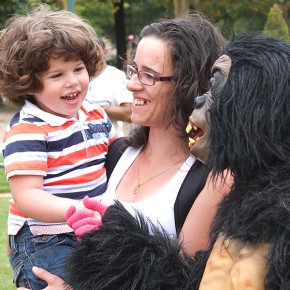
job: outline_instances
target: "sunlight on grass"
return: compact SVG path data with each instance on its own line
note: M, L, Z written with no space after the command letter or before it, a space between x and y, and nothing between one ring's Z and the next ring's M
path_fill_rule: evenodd
M15 287L12 282L13 278L12 268L11 268L7 254L7 221L9 202L9 198L6 198L0 197L0 251L0 270L1 290L15 290Z

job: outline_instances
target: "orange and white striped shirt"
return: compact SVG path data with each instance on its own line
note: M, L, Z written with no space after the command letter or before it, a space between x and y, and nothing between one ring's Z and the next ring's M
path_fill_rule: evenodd
M4 135L2 146L6 176L8 178L15 175L43 175L43 189L56 196L80 200L85 196L94 197L101 195L106 189L107 183L106 172L104 165L109 144L118 137L105 111L99 106L85 100L78 114L78 119L74 118L66 119L44 111L28 101L19 112L14 115ZM72 230L64 223L55 224L40 222L25 216L18 210L12 200L8 220L8 234L15 235L27 220L31 230L35 234L56 234Z

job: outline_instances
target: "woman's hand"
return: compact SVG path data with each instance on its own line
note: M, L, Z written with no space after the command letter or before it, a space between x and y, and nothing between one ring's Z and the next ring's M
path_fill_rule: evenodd
M47 271L41 268L35 267L35 265L32 269L33 273L39 278L47 282L48 286L41 290L72 290L74 289L67 284L60 278L58 276L54 275ZM20 290L29 290L29 289L22 287L21 287L17 289Z

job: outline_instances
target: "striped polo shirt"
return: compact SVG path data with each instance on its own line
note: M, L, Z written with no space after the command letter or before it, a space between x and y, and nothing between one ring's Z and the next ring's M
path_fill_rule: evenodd
M114 127L104 111L101 107L84 100L83 104L78 113L78 119L74 118L69 119L57 116L44 111L28 101L19 112L15 114L7 128L3 138L2 148L4 159L5 171L7 178L17 175L43 175L43 189L56 196L80 200L85 196L94 197L101 195L106 189L107 183L106 172L104 165L109 144L117 137ZM16 207L12 199L11 201L8 219L8 234L15 235L27 220L33 234L55 234L72 231L65 222L56 224L40 222L25 216Z

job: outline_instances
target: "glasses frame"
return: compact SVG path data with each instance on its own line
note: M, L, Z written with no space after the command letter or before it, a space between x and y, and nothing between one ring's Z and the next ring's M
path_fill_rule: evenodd
M171 81L173 80L173 76L161 76L159 77L152 73L144 71L139 71L132 66L131 65L127 65L125 75L126 73L126 77L129 81L136 73L137 75L140 83L141 83L144 85L151 86L155 85L156 82L163 81ZM149 76L152 78L153 82L153 84L144 83L140 78L140 74L144 74ZM129 74L129 71L133 72L133 75Z

